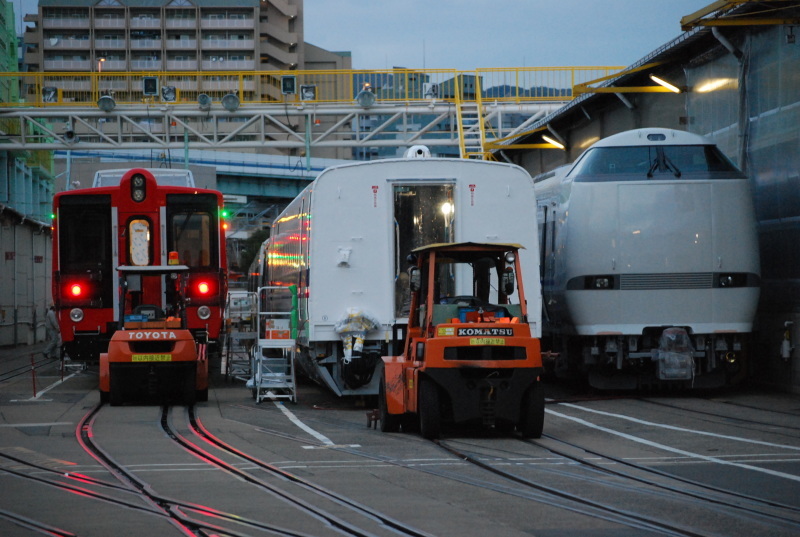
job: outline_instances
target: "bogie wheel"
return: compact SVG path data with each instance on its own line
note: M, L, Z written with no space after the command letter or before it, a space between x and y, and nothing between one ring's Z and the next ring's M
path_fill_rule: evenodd
M110 396L108 391L100 391L100 402L103 404L108 404L110 400Z
M518 429L522 437L527 438L540 438L543 432L545 401L543 383L538 379L523 395Z
M385 380L385 375L382 375L379 385L379 392L378 399L380 419L380 430L383 432L399 432L401 420L402 415L397 415L389 414L388 409L388 405L386 397Z
M438 388L435 383L426 378L420 378L419 383L419 401L418 408L419 412L420 430L421 435L427 439L439 439L441 432L441 419L440 398Z

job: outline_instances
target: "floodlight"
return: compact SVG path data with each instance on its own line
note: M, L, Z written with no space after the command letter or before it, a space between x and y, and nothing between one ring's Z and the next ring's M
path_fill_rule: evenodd
M233 94L234 93L229 93L222 98L222 104L225 109L230 112L234 112L238 109L240 104L240 100L237 95Z
M198 94L198 102L200 110L205 111L210 110L212 102L211 98L205 93Z
M97 104L99 109L105 112L111 112L115 108L116 104L115 99L109 95L103 95L98 99Z
M376 101L376 97L374 93L373 93L369 84L365 84L363 89L359 92L356 98L358 105L364 108L367 108L373 105Z

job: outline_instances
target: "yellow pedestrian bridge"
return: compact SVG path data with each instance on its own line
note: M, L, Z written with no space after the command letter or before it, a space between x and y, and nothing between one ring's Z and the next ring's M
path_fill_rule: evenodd
M506 140L525 132L526 127L573 99L578 89L619 72L621 67L543 67L478 69L473 71L396 69L371 71L357 70L300 71L104 72L100 61L94 72L0 73L0 87L8 95L0 105L0 141L7 150L41 150L78 148L89 150L134 149L224 149L235 151L250 148L292 150L309 155L317 148L406 147L417 144L458 147L458 153L465 158L484 158Z

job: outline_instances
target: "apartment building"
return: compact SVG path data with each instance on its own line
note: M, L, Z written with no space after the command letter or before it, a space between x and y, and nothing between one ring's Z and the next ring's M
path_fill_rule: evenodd
M279 71L313 69L316 63L328 65L332 62L339 68L350 68L350 58L311 47L311 58L306 57L303 30L303 0L239 0L235 3L228 0L39 0L37 14L26 15L24 20L34 25L27 27L24 36L26 70L33 72L100 73L108 74L128 72L169 73L176 77L174 81L187 99L196 97L195 78L177 78L180 72L190 73L212 71L224 80L225 74L252 71ZM246 100L280 100L280 88L269 81L254 79L245 85Z

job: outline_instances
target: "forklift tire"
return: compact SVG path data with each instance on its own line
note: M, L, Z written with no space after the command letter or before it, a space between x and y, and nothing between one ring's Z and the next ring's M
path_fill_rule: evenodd
M523 438L540 438L543 432L545 400L543 383L539 379L526 391L522 398L520 414L520 420L518 424L518 430Z
M430 440L439 439L441 432L441 419L440 398L438 388L435 383L426 378L419 378L419 402L418 407L420 422L420 432L423 437Z
M109 392L100 390L100 403L103 404L108 404L110 400L110 397Z
M386 398L385 381L385 377L383 374L379 383L378 405L379 403L380 430L383 432L398 432L400 429L401 419L402 415L393 415L388 413L388 404Z

